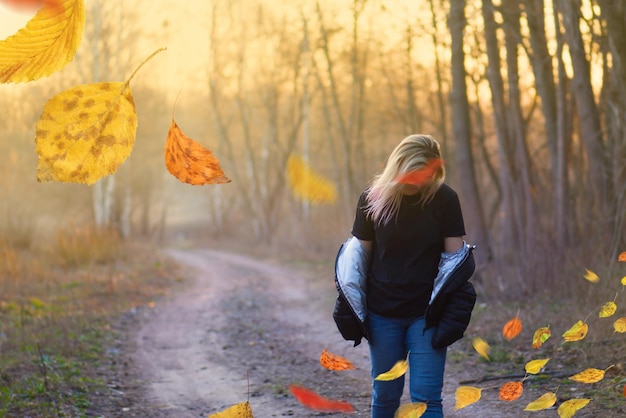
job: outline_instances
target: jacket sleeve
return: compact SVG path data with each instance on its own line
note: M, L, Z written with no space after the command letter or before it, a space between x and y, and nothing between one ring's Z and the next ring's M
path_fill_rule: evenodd
M452 293L448 295L445 306L440 315L437 329L432 339L432 346L437 349L446 347L462 338L471 318L471 314L475 304L476 298L476 293L474 287L471 282L465 282L462 286Z

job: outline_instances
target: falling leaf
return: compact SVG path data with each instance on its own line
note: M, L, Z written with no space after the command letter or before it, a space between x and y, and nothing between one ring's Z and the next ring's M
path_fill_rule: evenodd
M209 418L254 418L250 404L246 401L232 406L221 412L216 413L209 415Z
M461 386L456 389L455 394L455 411L466 407L480 400L482 393L482 389L480 388L469 386Z
M600 318L604 318L612 316L616 312L617 308L617 305L612 301L605 303L601 308L599 312L599 316Z
M389 371L380 374L376 376L375 380L383 381L387 381L394 380L404 375L408 369L408 360L398 360L394 365Z
M624 276L621 280L621 284L624 286L626 286L626 276Z
M530 361L525 365L525 369L527 373L532 374L536 374L540 372L549 361L551 359L549 358L545 359L538 359Z
M341 371L346 370L350 370L355 369L354 365L350 361L343 357L329 352L328 350L324 348L320 356L320 362L322 366L329 370Z
M80 183L91 185L103 177L114 173L130 154L134 145L137 123L137 118L134 101L129 82L143 64L163 48L155 52L142 63L126 82L102 82L76 86L55 96L48 101L36 126L36 151L39 156L37 172L37 180L41 182L53 181Z
M438 158L434 158L429 161L423 168L406 173L398 177L397 182L402 184L406 184L418 186L425 184L430 181L437 170L443 166L443 161Z
M508 382L503 384L500 389L499 394L499 398L504 401L513 401L517 399L522 395L523 391L523 383L519 381L514 382Z
M508 342L515 338L521 333L522 329L522 323L518 316L516 316L508 321L503 328L502 333L504 337Z
M594 272L587 269L585 269L585 271L584 278L590 282L595 283L599 282L600 280L599 276L595 273Z
M345 401L333 400L321 396L307 388L297 385L290 385L289 390L302 405L313 410L325 412L337 412L354 413L354 409L352 405Z
M588 325L581 320L579 320L568 330L562 335L566 342L572 342L581 340L585 338L587 334L588 330Z
M618 257L618 261L621 262L626 262L626 251L625 251L621 253L620 253Z
M220 166L219 160L215 157L211 151L205 148L199 143L185 135L172 118L166 141L165 150L165 161L168 171L175 177L182 182L193 185L216 184L223 184L232 181L225 176Z
M63 7L62 0L0 0L0 2L16 10L37 10L43 7L50 8L58 12L63 12L64 8Z
M584 383L595 383L600 381L604 378L605 374L604 370L592 368L588 368L574 375L569 377L569 379L577 382Z
M616 320L613 325L615 332L621 333L625 333L626 331L626 317L623 317Z
M287 166L287 178L293 194L304 201L314 204L323 203L331 203L335 201L337 197L337 192L334 184L329 180L316 173L302 158L296 155L292 154L289 158Z
M477 351L476 352L489 361L490 360L488 354L490 350L490 346L489 345L486 341L479 337L475 337L472 341L473 348Z
M62 68L73 59L82 37L85 24L85 10L83 0L53 0L40 2L44 6L26 25L15 34L5 39L0 42L0 83L12 82L17 83L30 81L45 77Z
M394 418L418 418L423 415L427 408L427 404L423 402L415 402L402 405L397 409L394 415Z
M547 409L553 406L556 402L557 398L555 393L551 392L548 392L538 398L534 401L529 403L523 411L538 411Z
M540 327L534 332L533 339L532 348L537 349L539 348L550 338L551 334L549 327Z
M590 401L590 399L585 399L582 398L578 399L571 399L564 402L560 405L558 409L558 413L560 418L570 418L574 416L577 411L585 407Z

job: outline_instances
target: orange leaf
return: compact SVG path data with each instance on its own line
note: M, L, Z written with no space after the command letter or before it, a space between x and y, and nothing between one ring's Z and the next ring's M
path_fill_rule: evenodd
M343 401L329 399L321 396L307 388L297 385L290 385L289 390L302 405L313 410L327 412L338 412L353 413L355 412L353 407L350 403Z
M626 251L625 251L621 253L620 253L618 257L618 261L622 262L626 262Z
M537 349L539 348L550 338L551 334L549 327L539 327L535 332L533 336L533 341L532 348Z
M231 180L225 176L220 166L219 160L208 150L199 143L185 135L172 118L167 138L165 148L165 160L167 169L171 174L182 182L194 185L215 184L220 184L229 183Z
M336 371L345 370L350 370L355 369L354 365L350 361L343 357L329 352L327 349L323 349L323 350L320 356L320 362L322 366L329 370L338 370Z
M522 395L523 391L523 383L518 381L516 382L508 382L502 385L500 389L499 398L504 401L513 401L517 399Z
M426 166L420 169L409 172L402 175L397 178L397 182L403 184L407 184L419 186L429 182L437 170L443 166L443 160L436 158L429 161Z
M43 7L49 8L57 13L62 13L64 10L61 0L0 0L0 2L16 10L37 10Z
M522 329L522 323L518 316L516 316L508 321L504 326L502 331L503 337L509 341L515 338L521 333Z

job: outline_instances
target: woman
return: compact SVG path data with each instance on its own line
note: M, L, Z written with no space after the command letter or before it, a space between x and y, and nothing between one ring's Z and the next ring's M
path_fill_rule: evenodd
M432 342L438 327L427 324L426 314L443 253L455 253L464 249L464 222L458 197L455 191L444 183L445 171L442 163L439 144L430 135L411 135L402 140L389 156L386 166L366 191L361 194L356 211L352 234L362 245L369 257L369 264L365 288L366 307L365 336L369 342L372 378L390 370L397 361L408 359L411 402L425 402L428 408L422 417L442 417L442 392L446 354L446 346ZM403 377L389 381L373 380L372 401L372 418L392 418L400 404L404 383ZM471 302L470 314L476 295Z

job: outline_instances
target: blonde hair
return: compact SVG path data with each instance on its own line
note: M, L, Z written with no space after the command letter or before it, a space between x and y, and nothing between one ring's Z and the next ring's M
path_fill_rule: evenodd
M385 224L397 215L404 194L403 189L404 185L397 180L400 176L426 168L428 164L435 160L440 160L441 156L439 143L430 135L417 134L406 137L399 143L389 156L384 170L375 177L367 192L365 213L378 223ZM424 205L431 200L445 179L445 169L441 163L436 169L428 182L420 186L420 197L417 203Z

